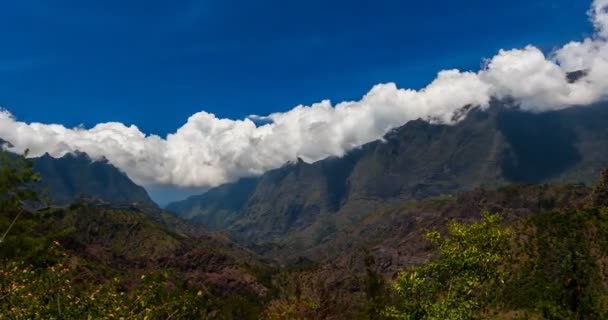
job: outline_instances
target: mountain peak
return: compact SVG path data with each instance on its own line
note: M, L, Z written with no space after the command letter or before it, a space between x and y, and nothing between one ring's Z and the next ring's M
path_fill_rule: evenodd
M49 190L49 195L55 203L66 204L85 199L98 199L102 201L113 203L140 203L156 207L145 189L131 181L129 177L106 160L94 160L87 154L83 152L73 152L56 159L47 153L40 157L32 159L35 168L41 175L42 179L41 183L43 187Z
M8 141L4 140L5 139L0 138L0 149L14 148L14 145Z

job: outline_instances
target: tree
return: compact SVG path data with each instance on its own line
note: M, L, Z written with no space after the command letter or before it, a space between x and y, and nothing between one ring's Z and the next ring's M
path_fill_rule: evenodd
M33 165L30 161L26 160L27 152L22 156L11 153L4 150L0 150L0 257L9 257L24 254L34 255L36 250L31 250L35 247L39 246L40 242L36 237L26 236L19 237L16 235L30 232L33 228L34 221L30 220L19 223L20 217L23 221L24 209L24 203L36 201L38 197L35 185L40 179L39 175L33 170Z
M398 297L398 303L385 309L384 315L391 318L414 320L451 320L478 319L493 296L493 289L504 284L504 275L502 263L509 247L510 231L502 227L499 216L483 212L483 221L467 225L453 221L449 224L446 237L442 237L438 231L429 232L426 236L439 251L439 256L426 265L414 267L401 272L394 284L394 289Z
M591 195L591 205L594 207L608 207L608 167L602 173L599 180L594 189Z
M373 320L383 318L381 312L387 303L387 295L385 282L382 276L377 273L374 269L376 263L373 255L367 255L365 258L366 273L365 282L365 292L367 300L367 304L365 312L366 319Z
M27 149L23 156L17 155L4 150L0 150L0 209L3 213L9 210L15 210L20 208L23 201L31 201L37 199L37 193L33 185L40 180L40 176L33 168L33 163L25 158L28 153Z

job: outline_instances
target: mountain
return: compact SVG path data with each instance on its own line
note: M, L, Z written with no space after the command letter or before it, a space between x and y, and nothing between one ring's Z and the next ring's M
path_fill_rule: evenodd
M370 276L385 280L387 285L401 271L416 266L423 265L436 256L436 249L424 235L431 230L438 230L444 234L450 221L470 223L479 221L483 209L498 214L503 218L503 224L512 228L514 232L528 239L535 236L534 232L545 233L554 228L565 234L583 232L581 227L566 224L556 217L572 215L588 204L594 190L581 184L554 184L550 185L511 185L492 190L479 189L451 197L444 196L403 202L374 211L356 224L351 225L329 236L318 247L296 253L285 246L272 252L273 256L291 255L295 257L299 255L314 257L316 262L301 270L292 273L291 294L300 290L302 295L311 297L321 303L320 310L331 310L333 316L338 313L337 319L356 319L356 311L369 302ZM593 238L595 234L591 232L591 237L598 247L607 248L604 237ZM554 243L542 250L568 250ZM552 235L553 242L575 238ZM546 223L531 228L529 223L537 223L542 218ZM552 266L548 270L557 271L560 267Z
M161 318L170 318L179 310L196 309L204 314L210 314L209 319L254 319L269 291L264 276L273 269L254 253L234 243L223 234L206 232L202 227L194 228L172 214L158 208L129 201L137 198L137 194L119 198L109 191L101 194L97 188L109 188L120 185L122 192L132 192L137 186L113 167L104 162L96 162L81 153L57 159L45 157L32 160L34 167L43 166L43 180L51 172L54 178L68 179L78 189L85 189L94 194L69 199L73 204L42 206L35 203L3 200L0 209L0 229L3 233L0 243L1 273L32 267L27 280L29 297L40 297L41 301L46 301L48 296L57 297L58 318L73 319L83 318L82 314L73 313L79 308L85 308L85 316L103 309L102 316L126 307L123 302L129 307L123 310L131 318L134 308L144 308L143 313L151 314L146 304L156 303L162 308L174 308ZM5 195L23 194L23 188L36 188L33 177L26 174L21 177L21 168L29 168L19 155L4 152L0 160L2 165L1 176ZM11 315L22 314L23 310L15 307L3 290L0 306L11 306ZM39 307L31 299L23 305L35 312ZM198 299L196 308L184 301L195 295ZM109 290L108 296L114 300L95 302ZM6 277L18 284L22 279L12 275ZM165 301L175 299L176 306L168 306ZM141 298L141 292L146 292L147 298ZM64 311L69 308L74 308L69 314ZM187 319L192 317L175 316L180 319ZM57 287L62 288L60 293L54 291ZM1 287L6 289L6 280ZM74 298L71 304L65 301Z
M148 214L132 210L101 207L89 204L76 204L64 207L49 207L33 212L24 212L0 247L0 253L3 263L9 258L21 259L40 266L45 266L62 258L72 271L69 279L84 288L93 284L107 284L119 278L121 291L130 291L139 286L144 274L167 274L175 287L183 281L187 287L205 291L206 296L205 303L213 303L217 313L225 313L224 305L237 304L240 308L260 303L268 293L268 289L258 281L258 273L266 267L257 255L233 243L224 236L213 234L195 236L178 234L150 218ZM9 213L1 212L0 225L4 231L10 222ZM61 258L56 255L57 248L61 250ZM236 297L243 301L234 301ZM178 289L185 290L185 286Z
M188 223L160 208L141 205L134 195L117 195L110 189L120 184L126 194L138 187L109 163L93 161L82 153L54 159L47 156L32 160L45 179L62 182L69 181L75 190L88 190L87 195L71 195L66 202L81 200L68 206L51 206L33 212L14 209L1 208L0 231L17 221L0 248L0 256L52 268L66 264L72 272L69 280L81 287L75 296L90 296L87 290L117 284L108 294L133 296L136 306L147 279L162 275L161 293L175 297L176 305L162 305L169 311L162 319L185 307L182 292L194 294L211 319L257 319L263 310L297 310L313 306L314 315L300 318L325 319L372 319L369 310L374 303L388 304L396 300L389 284L399 272L439 257L437 251L424 235L431 229L446 234L450 221L477 222L485 209L500 215L514 236L513 260L504 261L514 279L497 297L509 303L503 311L508 314L553 306L577 311L577 305L563 303L589 292L605 299L608 285L602 276L608 265L608 170L594 190L585 185L595 182L600 168L607 164L608 131L604 125L608 119L607 106L599 105L541 114L523 113L496 103L489 110L469 109L467 118L452 127L415 120L389 133L382 141L370 143L339 158L335 157L310 164L299 160L255 178L245 178L170 206L188 220L204 224L208 227ZM48 277L44 275L28 282L34 296L55 296L34 286ZM212 230L227 230L237 242ZM55 265L53 249L64 255ZM70 194L63 188L58 195Z
M480 187L492 188L513 183L593 183L601 170L608 162L608 104L599 104L537 114L521 111L505 102L493 101L488 109L468 108L466 118L454 125L433 124L423 120L411 121L387 134L383 140L369 143L339 158L333 157L310 164L300 161L266 173L256 178L248 178L212 189L204 194L171 204L167 208L184 217L213 229L227 230L233 238L244 243L273 247L288 246L295 253L321 244L325 238L364 219L374 211L410 200L458 193Z
M265 295L266 289L258 283L247 267L261 264L255 254L236 245L220 235L210 235L193 236L175 233L163 225L156 222L144 213L131 210L104 208L85 204L71 206L70 208L50 209L42 214L47 230L71 230L60 238L62 246L87 261L117 270L133 272L152 271L166 269L174 270L192 281L203 285L219 287L225 293L236 290L246 291L261 295Z
M41 185L55 204L68 204L88 197L94 199L111 203L135 203L141 206L156 207L156 205L151 199L145 189L131 181L128 176L105 160L99 161L94 161L84 153L67 154L60 158L54 158L47 154L38 158L33 158L34 168L41 176Z
M13 145L9 142L1 138L0 139L0 149L3 149L13 147Z
M175 231L135 207L88 203L46 208L35 212L24 212L0 249L0 256L34 259L48 264L50 244L55 240L72 272L70 281L85 287L117 281L118 293L138 293L144 283L142 275L166 274L168 281L161 287L161 293L171 289L169 295L181 292L204 292L202 302L213 319L259 319L260 308L295 308L301 296L314 303L314 319L373 319L365 316L374 296L382 303L390 303L395 297L382 292L390 289L387 282L400 271L413 266L420 266L439 255L424 234L433 228L445 234L449 221L474 222L480 220L480 212L486 209L503 217L503 221L521 241L511 241L516 246L523 244L532 245L534 250L520 252L505 264L513 265L512 261L532 261L532 271L542 273L510 272L524 282L506 282L518 300L504 308L508 310L535 309L537 302L547 303L545 292L568 299L572 291L564 280L606 270L608 251L608 210L608 170L594 190L582 184L511 185L492 190L478 189L453 196L432 197L421 200L410 199L383 205L358 221L328 234L314 247L298 252L294 247L277 245L266 252L266 256L291 257L294 263L282 268L277 268L251 251L218 234L203 234L195 236ZM573 261L589 269L576 273L564 268L564 263ZM16 212L0 214L0 229L4 230ZM600 288L599 294L605 294L606 279L599 278L590 289ZM170 313L184 306L181 294L175 306L164 306ZM563 307L562 300L549 300ZM317 257L314 262L301 256ZM579 251L579 246L592 251ZM37 282L30 280L29 289ZM590 287L586 281L581 288ZM586 211L590 204L595 209Z

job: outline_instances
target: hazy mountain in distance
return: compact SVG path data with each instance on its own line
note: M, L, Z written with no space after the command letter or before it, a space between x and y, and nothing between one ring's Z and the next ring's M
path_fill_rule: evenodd
M147 191L150 196L160 207L164 207L171 203L183 200L191 196L198 195L206 192L208 188L192 187L184 187L169 185L154 185L150 186L145 187Z

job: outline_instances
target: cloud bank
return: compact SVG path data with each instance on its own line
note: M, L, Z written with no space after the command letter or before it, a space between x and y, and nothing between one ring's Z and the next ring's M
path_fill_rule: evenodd
M360 145L380 138L391 129L418 118L444 123L453 123L452 116L465 105L487 107L492 97L514 99L524 111L541 112L588 104L605 99L608 94L608 0L594 0L588 13L596 31L593 37L569 43L548 55L531 45L522 49L500 50L479 72L464 72L457 70L440 71L435 80L422 90L400 89L393 83L375 85L360 101L347 101L333 105L327 100L308 106L300 105L286 112L276 113L263 117L257 116L241 120L221 119L204 111L192 115L181 128L163 138L155 135L147 135L134 126L126 126L120 123L101 123L91 128L67 128L62 125L20 122L6 110L0 110L0 136L14 145L13 150L20 152L27 148L32 156L40 156L46 152L56 157L78 150L87 153L93 158L106 158L137 182L146 186L161 185L175 185L187 187L211 187L245 176L257 175L300 157L306 161L314 161L330 156L339 156ZM567 73L585 69L585 75L574 82L567 80Z

